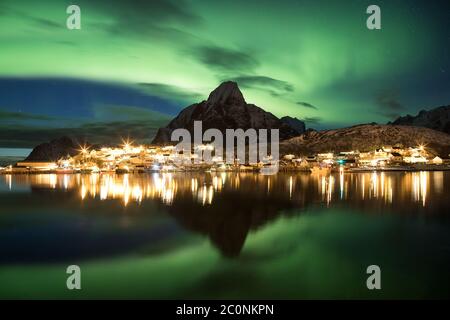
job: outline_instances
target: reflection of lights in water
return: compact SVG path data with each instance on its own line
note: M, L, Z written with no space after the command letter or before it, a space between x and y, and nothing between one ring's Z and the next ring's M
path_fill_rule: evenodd
M415 172L414 171L412 178L412 192L413 198L415 201L419 201L420 195L419 187L420 183L420 180L418 174Z
M214 176L212 180L213 186L216 191L218 187L218 180L217 176Z
M162 192L162 199L165 204L171 204L173 201L174 195L174 191L171 189L164 189Z
M204 185L200 190L197 195L197 198L199 202L203 205L210 204L212 204L213 197L214 191L213 186L206 187L208 186Z
M324 196L326 192L326 180L324 176L322 176L321 179L321 194Z
M193 178L191 180L191 189L192 193L195 193L197 191L198 187L198 180Z
M69 180L69 176L66 174L64 174L63 179L63 181L64 189L68 189Z
M142 182L147 182L146 180L140 179L135 180L130 178L128 174L124 174L123 176L118 176L102 175L99 183L98 178L89 178L88 183L82 182L81 191L81 198L84 199L88 193L91 198L96 198L98 188L100 200L117 199L122 199L125 206L132 200L141 203L144 198L153 198L157 197L161 198L164 203L171 204L176 189L176 185L172 180L170 175L163 174L161 178L158 174L153 175L153 184L146 183L145 186Z
M331 174L328 178L328 187L327 200L327 204L329 204L331 202L333 190L335 181L333 176Z
M205 205L206 199L206 186L203 186L203 187L200 193L199 194L200 199L201 197L201 201L202 205Z
M216 176L213 177L213 182L214 190L218 191L219 190L220 192L220 188L221 190L223 183L222 185L222 181L221 178L220 178Z
M442 193L443 191L443 187L444 175L442 171L438 172L437 171L432 173L433 177L433 186L436 193Z
M422 205L425 206L427 192L428 176L428 172L422 171L420 173L421 191L422 201Z
M368 193L370 199L374 198L375 199L382 199L386 202L392 203L393 196L392 179L389 175L387 178L385 172L376 173L378 172L372 172L370 175L370 183ZM365 193L366 185L365 187L366 179L365 181L366 174L363 174L361 178L362 182L361 191L361 197L364 201L365 197Z
M222 185L225 185L226 179L226 174L227 173L223 172L221 174Z
M322 200L326 200L327 205L329 205L332 199L332 196L334 188L335 179L333 175L329 175L328 177L325 176L321 176L320 185L321 183L321 188Z
M292 199L293 183L293 178L291 175L289 178L289 198Z
M132 189L132 195L133 199L135 199L140 203L142 200L142 190L139 185L134 185Z
M85 185L83 184L81 187L80 191L81 199L84 200L86 196L87 192Z
M103 176L103 177L100 188L100 199L102 200L106 200L108 197L108 191L111 185L110 177L108 176Z
M371 198L373 194L374 199L378 197L378 176L376 172L373 172L371 176L371 186L370 184L371 192L369 193L369 197Z
M400 201L405 201L405 197L421 206L425 206L431 202L431 195L442 193L444 189L445 172L418 172L400 173L378 172L350 174L340 172L339 179L339 194L336 174L311 176L306 174L289 173L289 175L267 176L244 173L239 174L219 173L208 175L188 175L168 173L158 173L137 175L127 174L67 174L17 175L5 174L4 184L7 189L12 190L24 183L33 186L64 190L75 190L77 197L83 199L90 198L104 200L119 199L124 206L134 202L138 204L147 199L159 199L163 204L171 205L179 192L183 195L191 196L194 201L201 205L211 204L223 190L237 190L243 187L243 191L268 193L303 203L309 196L313 202L315 197L328 205L334 200L359 198L366 201L379 200L387 204L393 202L394 197Z
M213 199L213 189L211 186L208 191L208 204L211 204Z
M159 174L154 174L153 178L154 184L154 188L150 187L150 192L153 196L152 197L156 196L162 199L163 203L168 204L172 204L174 196L177 186L175 182L174 184L173 178L171 173L163 173L161 178ZM140 203L139 197L136 198ZM195 179L195 185L197 183Z
M363 174L362 177L361 192L362 198L364 201L365 195L365 174Z
M387 199L389 203L392 203L393 197L392 180L390 176L388 179L388 188Z
M8 174L7 173L6 178L9 190L13 189L12 188L12 175Z
M57 179L57 175L55 174L49 174L49 183L51 187L51 188L55 189L56 187Z
M429 173L425 171L421 171L419 172L415 172L413 173L412 182L412 187L411 192L412 190L413 199L417 202L421 202L424 207L426 203L427 190L428 186L428 175Z
M236 188L236 189L240 187L240 180L239 175L237 175L234 180L234 188Z

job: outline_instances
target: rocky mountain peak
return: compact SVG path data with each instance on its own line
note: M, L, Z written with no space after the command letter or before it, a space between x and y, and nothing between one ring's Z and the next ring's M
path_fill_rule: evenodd
M72 137L64 136L53 140L49 142L43 143L35 147L25 160L28 161L55 161L59 159L68 155L72 156L78 153L79 145Z
M285 116L279 119L284 123L288 125L295 130L298 135L302 134L306 131L305 122L295 117Z
M227 81L222 83L215 89L211 92L208 98L207 103L211 105L221 104L236 105L242 105L247 104L236 82L231 81Z
M450 105L438 107L430 110L422 110L415 116L408 115L398 118L392 122L387 123L393 125L398 125L415 126L424 127L444 132L450 135Z
M267 112L255 105L251 104L247 104L236 82L228 81L221 84L211 92L207 100L189 106L184 109L165 127L159 129L152 143L157 144L161 144L170 143L171 132L176 129L181 128L188 129L192 136L195 121L202 121L202 126L203 130L214 128L219 130L224 133L228 129L241 129L246 130L252 128L256 130L263 129L279 129L279 136L281 140L296 136L300 134L298 130L293 128L290 124L282 121L271 113Z

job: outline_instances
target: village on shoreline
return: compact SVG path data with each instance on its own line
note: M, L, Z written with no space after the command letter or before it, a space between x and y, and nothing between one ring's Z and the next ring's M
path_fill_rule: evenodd
M257 172L269 174L273 173L274 167L278 171L293 171L319 173L325 174L335 171L346 172L385 171L401 171L450 170L450 159L443 159L428 152L426 146L405 147L401 145L385 146L378 149L366 152L361 152L354 150L336 153L331 152L305 156L290 154L283 154L279 160L275 161L269 156L257 163L247 163L243 164L236 157L233 164L226 163L222 157L213 156L209 163L199 159L199 151L214 151L214 146L208 144L198 145L194 151L186 155L180 152L173 146L134 146L126 141L122 146L114 147L104 147L97 149L92 149L85 147L80 147L79 153L72 156L67 156L55 161L20 161L5 167L0 167L0 174L59 173L63 174L82 173L86 174L97 173L119 173L172 172L189 172L193 171L204 172Z

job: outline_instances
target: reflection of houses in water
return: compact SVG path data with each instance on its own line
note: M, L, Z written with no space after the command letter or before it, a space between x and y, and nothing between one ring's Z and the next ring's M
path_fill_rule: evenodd
M126 174L121 175L105 174L75 175L71 174L21 175L4 175L4 184L7 189L21 186L31 186L33 192L51 192L56 197L63 197L84 202L107 201L126 207L137 207L147 200L156 200L157 205L167 211L185 227L205 235L227 256L238 255L243 246L248 233L259 228L282 213L288 214L313 205L328 206L344 201L349 207L353 206L383 211L387 208L395 208L401 212L412 212L412 208L440 205L432 200L434 195L443 193L445 172L390 172L346 173L342 171L336 174L316 175L302 173L267 176L250 173L178 173Z
M425 206L426 202L427 191L429 172L421 171L423 172L415 172L412 174L413 184L412 190L411 190L415 201L418 202L422 202L422 205Z
M79 175L67 174L3 175L4 184L11 188L14 184L26 183L35 188L66 190L77 190L80 199L121 200L125 206L134 201L137 205L146 199L159 199L164 205L171 205L179 197L188 197L200 206L209 206L213 205L219 194L238 191L248 195L255 193L290 201L295 205L301 205L311 202L324 203L328 205L335 201L356 200L381 200L387 203L392 203L394 199L403 201L412 200L426 205L427 191L431 186L435 192L443 192L443 172L430 172L426 171L406 173L402 172L388 173L382 172L346 173L342 170L338 173L313 175L302 173L267 176L250 173L210 173L206 174L174 173L128 174L119 175L115 174L101 174Z

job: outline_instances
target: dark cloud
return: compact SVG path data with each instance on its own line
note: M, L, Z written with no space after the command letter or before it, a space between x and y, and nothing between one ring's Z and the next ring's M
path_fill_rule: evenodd
M71 46L76 46L77 44L77 43L73 41L63 40L55 40L57 41L52 41L55 43L60 45Z
M44 18L31 16L27 16L28 19L37 25L47 28L60 28L64 27L64 23L60 23Z
M186 1L182 0L137 0L117 1L113 3L109 0L99 0L95 1L87 0L83 0L86 4L86 6L94 5L106 11L112 12L121 20L123 20L124 24L145 24L150 21L157 22L173 22L194 23L199 21L200 17L191 9Z
M321 123L322 119L319 117L305 117L303 120L308 124L312 124L316 125Z
M22 112L16 112L4 110L0 109L0 123L4 121L8 121L29 120L45 120L43 121L55 120L55 118L50 116L44 115L34 114Z
M390 118L395 118L401 115L402 111L406 109L399 101L399 95L398 91L394 90L385 90L381 92L376 96L376 102L379 108L378 113Z
M115 35L120 34L125 34L128 36L141 36L162 39L171 39L176 38L183 39L182 35L187 35L182 30L183 26L198 25L202 20L189 6L185 1L181 0L150 0L152 1L138 0L118 1L113 3L109 0L102 0L96 1L80 0L80 6L86 8L94 7L98 11L113 18L111 23L97 23L93 25Z
M309 103L305 102L297 102L296 104L301 106L307 108L318 110L319 109L315 106Z
M285 81L280 80L265 76L239 76L230 80L237 82L240 87L244 88L248 88L264 90L270 92L271 95L275 96L279 96L286 93L291 92L294 90L293 86L289 83Z
M146 43L150 43L147 41L165 41L176 47L177 46L190 46L195 41L194 36L184 31L171 27L161 26L154 23L147 23L145 28L141 28L142 25L138 24L134 25L126 25L126 27L122 27L122 25L118 23L94 23L90 26L102 30L112 36L118 36L120 35L127 38L138 38L144 40Z
M0 126L0 147L23 147L32 148L41 143L66 135L76 137L94 144L101 144L112 145L121 143L122 137L131 137L136 143L149 144L156 134L158 128L166 125L168 121L158 121L150 122L146 120L133 120L131 121L93 122L84 124L79 126L63 128L32 127L14 126Z
M179 87L166 84L158 83L139 83L140 89L146 93L166 99L181 101L185 102L194 102L200 100L202 96L198 93L188 91Z
M58 22L51 20L44 16L38 16L34 14L32 10L30 10L31 14L28 11L18 10L8 6L0 4L0 15L12 15L19 18L30 22L37 26L45 27L46 29L51 28L58 28L65 27L64 20L61 20L61 22Z
M8 15L13 17L19 19L46 30L51 29L55 29L64 30L66 27L66 21L65 8L70 4L62 4L61 9L61 18L56 21L49 19L46 15L45 11L41 10L35 10L34 6L36 1L27 0L29 1L23 0L19 2L28 2L26 6L21 7L21 9L18 9L13 6L19 1L9 0L10 4L7 5L0 3L0 16L4 15ZM27 7L30 9L23 9ZM1 2L6 0L0 0Z
M15 112L5 112L0 110L0 147L33 147L41 143L66 135L77 137L95 144L115 144L120 143L122 137L130 137L138 143L150 143L155 135L158 128L163 127L170 121L171 117L149 109L141 107L110 105L96 105L92 110L93 116L88 119L71 119L54 116L49 117L45 116ZM44 120L52 120L52 126L42 124Z
M93 107L92 111L94 116L94 120L103 122L120 121L133 121L135 120L146 121L150 124L161 121L167 121L171 119L169 116L153 110L148 109L148 108L132 106L114 105L105 105L101 104Z
M78 128L74 129L76 135L82 137L91 143L112 145L121 143L121 142L124 137L128 137L136 143L149 144L155 136L158 129L159 128L167 125L168 121L155 121L150 123L145 120L133 120L131 121L99 122L86 124Z
M238 71L251 71L258 65L258 61L253 57L247 53L242 51L216 46L202 46L196 47L193 51L193 57L205 65L212 68L223 72Z

